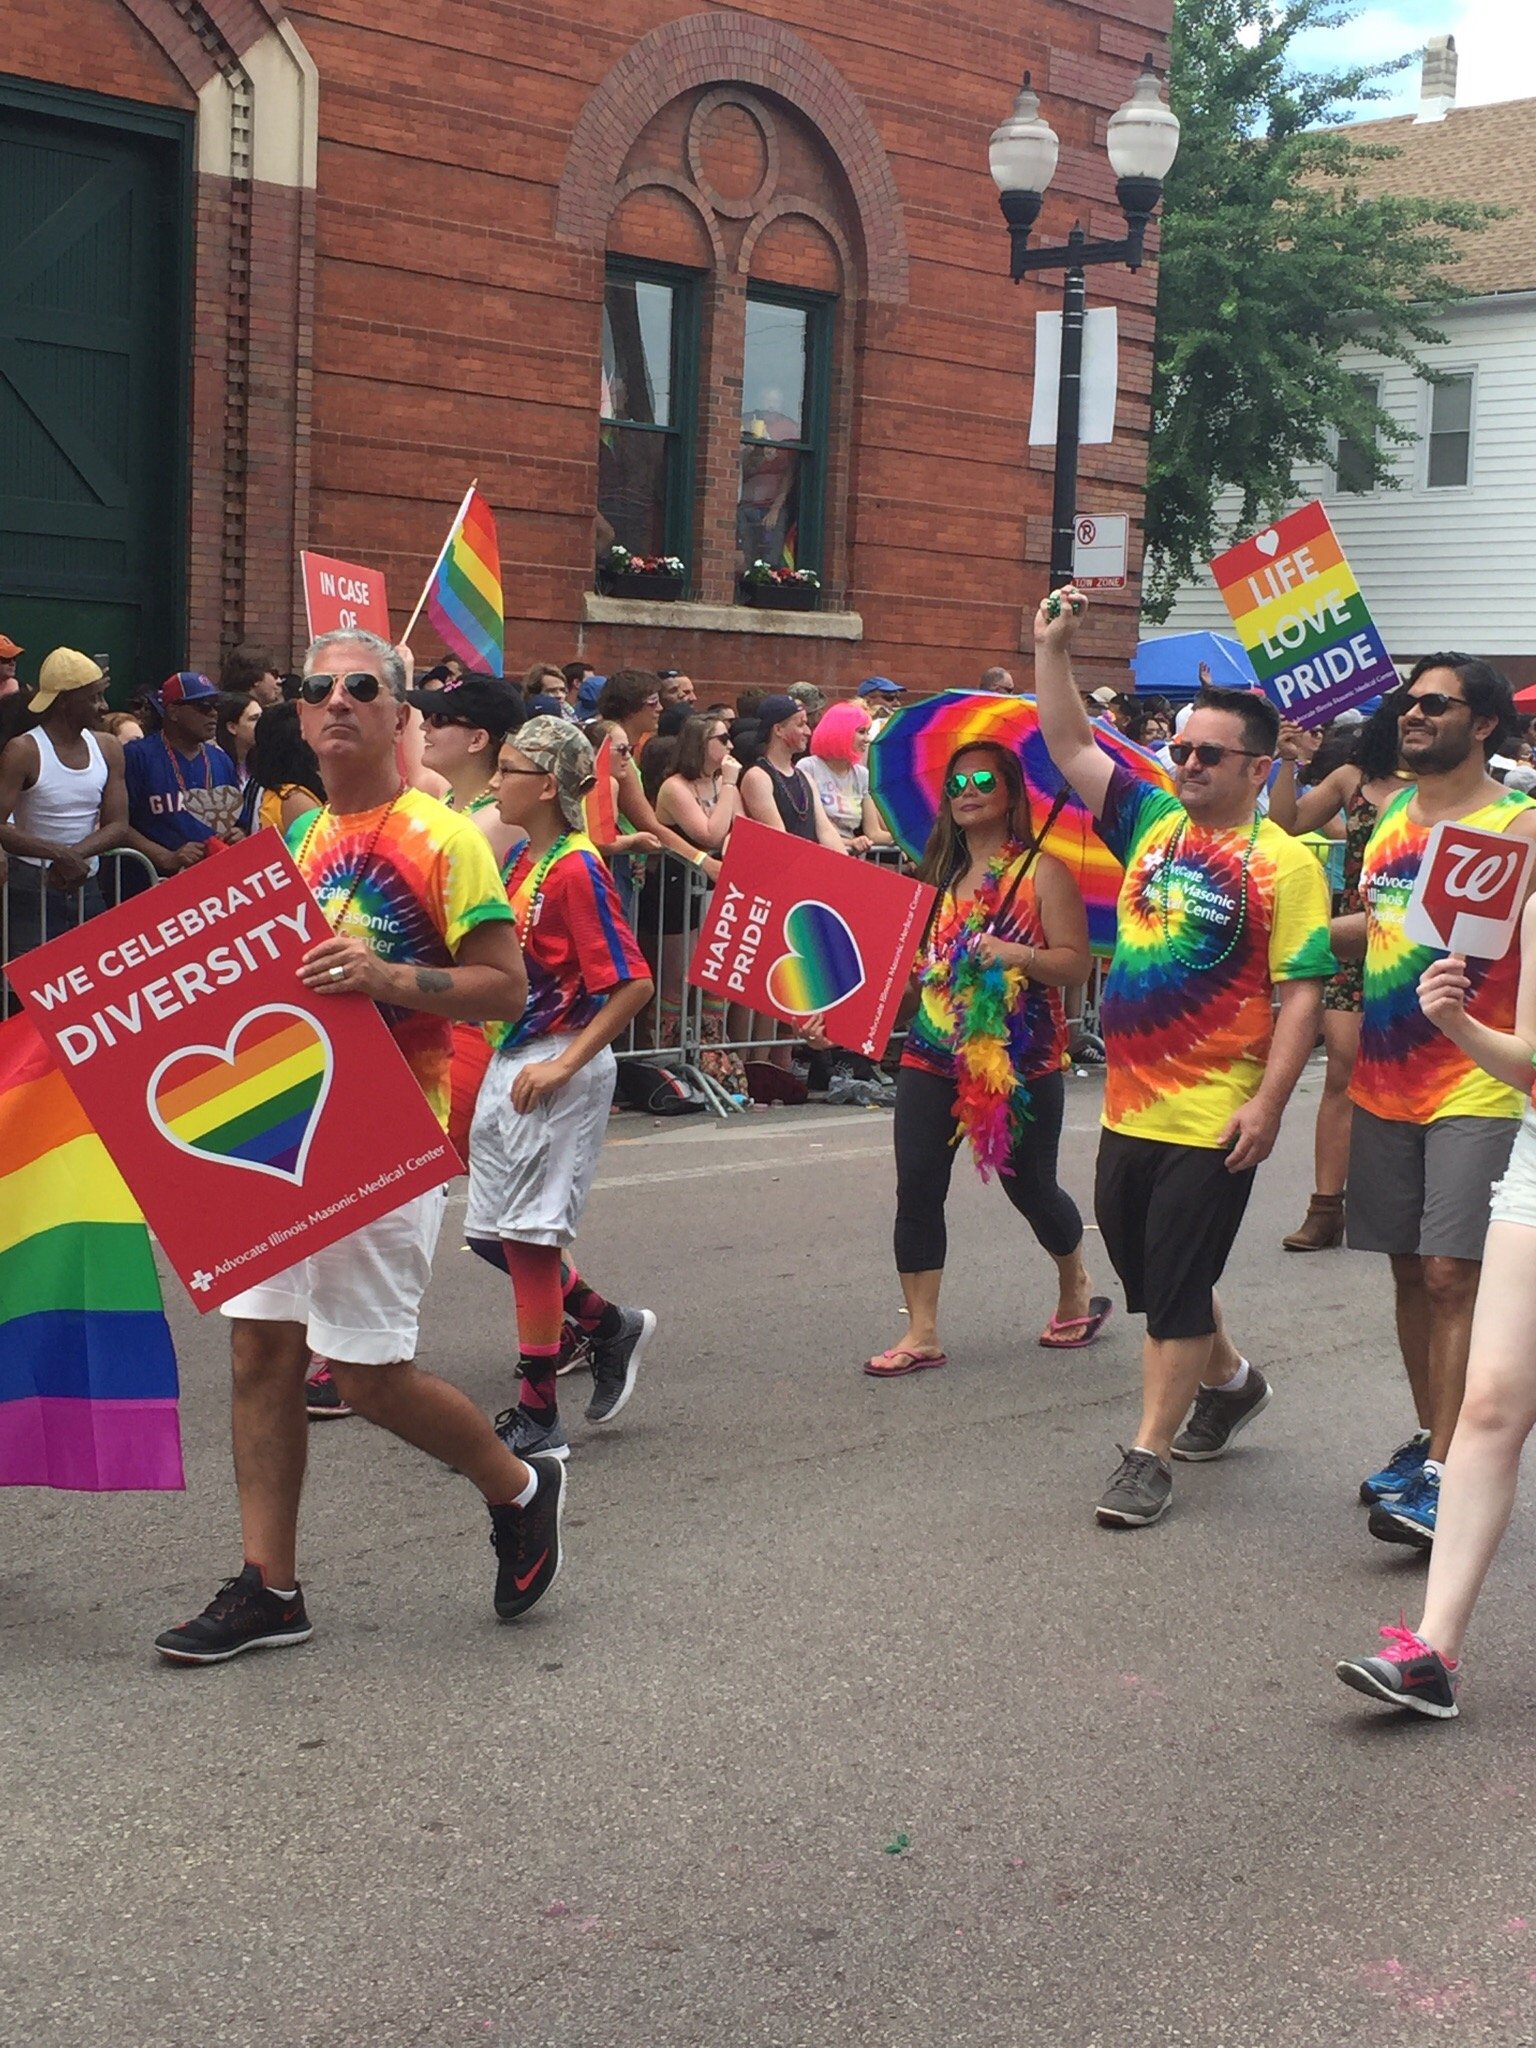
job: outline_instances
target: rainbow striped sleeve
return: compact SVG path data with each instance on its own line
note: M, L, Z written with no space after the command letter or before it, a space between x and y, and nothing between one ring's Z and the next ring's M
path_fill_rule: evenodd
M148 1235L141 1213L29 1020L22 1016L0 1027L0 1484L89 1491L178 1490L183 1486L176 1360Z

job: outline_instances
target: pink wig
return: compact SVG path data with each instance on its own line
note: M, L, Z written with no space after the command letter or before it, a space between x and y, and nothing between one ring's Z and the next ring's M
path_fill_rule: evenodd
M854 699L833 704L822 716L811 737L810 752L816 758L836 765L847 766L855 759L855 736L870 725L870 714L863 704Z

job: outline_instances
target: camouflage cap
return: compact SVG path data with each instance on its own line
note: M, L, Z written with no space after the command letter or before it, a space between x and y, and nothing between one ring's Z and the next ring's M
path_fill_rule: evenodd
M828 700L824 691L810 681L800 681L790 685L786 694L804 707L810 717L816 718L825 710Z
M581 830L585 822L583 799L596 783L594 750L578 726L562 717L540 715L526 721L507 741L536 767L554 777L561 810L571 828Z

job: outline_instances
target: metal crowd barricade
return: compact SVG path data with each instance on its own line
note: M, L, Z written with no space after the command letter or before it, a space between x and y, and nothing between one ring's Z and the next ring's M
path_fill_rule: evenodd
M12 855L6 882L0 890L0 980L7 984L0 992L0 1015L13 1015L20 1006L8 986L7 970L12 960L77 927L102 910L116 907L124 900L129 876L141 873L151 885L160 879L151 861L137 850L124 848L97 855L97 874L75 889L60 890L49 886L47 869Z

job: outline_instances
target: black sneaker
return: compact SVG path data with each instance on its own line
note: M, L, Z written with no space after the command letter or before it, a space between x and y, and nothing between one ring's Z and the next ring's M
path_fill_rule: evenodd
M1456 1698L1460 1680L1459 1665L1449 1664L1427 1643L1403 1625L1383 1627L1379 1632L1389 1645L1381 1655L1339 1661L1335 1668L1341 1681L1362 1694L1436 1718L1455 1718L1459 1711Z
M224 1661L253 1649L301 1644L311 1637L312 1629L299 1588L290 1599L282 1599L266 1590L259 1566L247 1564L239 1575L225 1582L202 1613L176 1628L165 1630L155 1640L155 1649L169 1661L204 1665Z
M526 1461L539 1478L538 1493L525 1509L510 1505L491 1508L491 1544L499 1559L493 1605L498 1617L509 1620L519 1618L541 1599L554 1582L561 1564L561 1523L563 1512L565 1474L563 1465L554 1457L536 1456Z
M1233 1394L1201 1385L1184 1430L1172 1441L1172 1457L1187 1462L1212 1461L1225 1453L1235 1435L1268 1406L1272 1396L1272 1386L1258 1370L1250 1365L1245 1385Z
M556 1368L556 1377L565 1376L580 1371L591 1371L593 1362L592 1339L580 1326L567 1319L562 1326L561 1346Z
M593 1370L594 1388L591 1400L585 1411L585 1419L598 1425L613 1420L626 1405L632 1393L642 1358L657 1325L656 1315L648 1309L621 1309L622 1324L619 1332L609 1341L593 1340Z
M323 1363L306 1379L306 1409L309 1420L351 1417L355 1411L342 1399L329 1365Z
M569 1441L558 1417L548 1424L541 1424L525 1409L520 1406L502 1412L495 1417L495 1432L515 1455L525 1460L538 1456L552 1457L564 1461L570 1457Z
M1170 1468L1154 1454L1140 1449L1127 1450L1119 1446L1122 1461L1095 1510L1097 1521L1104 1526L1135 1527L1148 1525L1159 1520L1171 1504L1172 1476Z

